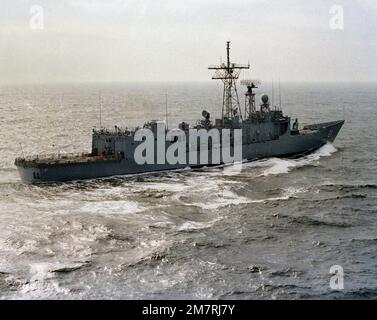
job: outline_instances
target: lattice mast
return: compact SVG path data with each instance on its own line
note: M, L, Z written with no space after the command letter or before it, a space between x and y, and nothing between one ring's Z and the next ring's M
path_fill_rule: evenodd
M243 68L244 69L250 69L250 65L243 65L239 64L231 63L230 58L230 41L227 41L227 59L226 64L222 63L219 65L209 66L208 70L215 70L215 75L211 78L214 80L222 80L224 84L223 98L222 113L222 119L226 118L231 119L239 113L242 119L242 115L239 100L236 83Z

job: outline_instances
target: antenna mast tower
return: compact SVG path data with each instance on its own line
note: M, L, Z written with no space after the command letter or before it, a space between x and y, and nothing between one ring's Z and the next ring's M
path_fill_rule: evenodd
M248 90L245 95L246 99L245 100L245 117L246 119L248 115L250 118L252 114L256 112L256 107L255 94L252 89L256 89L261 84L261 80L242 80L240 84L246 86Z
M224 62L219 65L209 66L208 70L213 70L216 72L212 78L214 80L222 80L224 84L223 100L222 111L222 118L232 119L239 112L242 119L242 115L238 95L236 83L243 68L244 69L250 69L250 65L243 65L239 64L231 63L230 58L230 41L227 41L227 60L225 64Z

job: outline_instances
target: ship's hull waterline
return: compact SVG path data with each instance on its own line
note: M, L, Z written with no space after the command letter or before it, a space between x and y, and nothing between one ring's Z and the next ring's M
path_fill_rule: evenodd
M150 164L140 165L128 159L118 159L114 158L106 161L81 161L66 163L48 164L40 163L33 165L15 161L22 181L29 183L58 182L89 179L114 176L163 171L182 169L189 167L191 165L183 164L172 165L168 164ZM294 135L289 131L275 140L248 144L244 144L242 148L242 158L249 161L271 157L285 157L310 153L319 148L328 142L333 142L345 121L335 121L326 123L307 126L313 132L302 134L303 133ZM211 166L210 161L209 164L201 165L195 165L195 167L206 166Z

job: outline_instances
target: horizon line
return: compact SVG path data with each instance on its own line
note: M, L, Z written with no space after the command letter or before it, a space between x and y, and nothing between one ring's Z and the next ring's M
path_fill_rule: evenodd
M153 80L132 80L134 81L126 80L102 81L98 80L78 81L73 80L71 81L6 81L0 81L0 86L35 85L114 85L119 84L123 85L132 84L202 84L206 83L207 84L211 83L215 84L218 83L210 79L208 80L159 80L161 81ZM356 80L352 81L346 80L281 80L280 83L291 84L359 84L377 84L377 79L375 80ZM270 85L271 79L266 80L261 80L262 84Z

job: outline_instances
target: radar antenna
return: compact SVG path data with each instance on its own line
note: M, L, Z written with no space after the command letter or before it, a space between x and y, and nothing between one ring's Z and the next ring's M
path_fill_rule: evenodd
M252 114L256 112L255 94L252 89L258 88L259 85L260 87L261 81L259 80L254 80L246 79L241 81L241 85L242 85L246 86L248 90L245 94L245 118L250 117L251 117Z
M209 66L208 70L213 70L216 72L212 78L214 80L222 80L224 84L223 100L222 111L222 118L224 121L224 118L231 119L239 112L242 119L242 117L238 95L236 83L243 68L244 69L250 69L250 64L246 65L231 63L230 58L230 41L227 41L227 59L226 63L222 63L219 65Z

